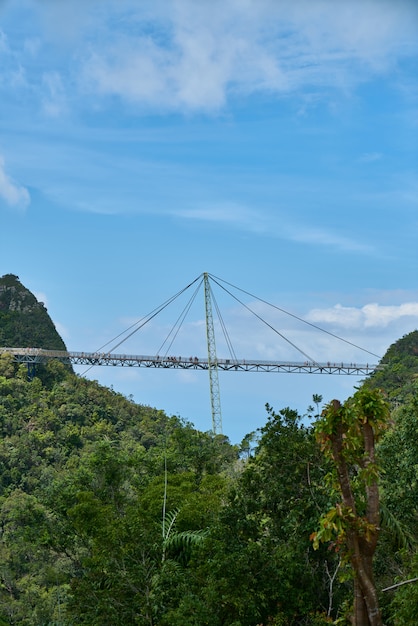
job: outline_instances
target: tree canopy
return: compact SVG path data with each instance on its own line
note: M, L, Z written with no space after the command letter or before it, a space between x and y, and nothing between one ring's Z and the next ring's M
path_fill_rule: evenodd
M418 612L418 583L396 584L418 578L418 412L416 366L417 334L413 333L390 348L384 360L385 370L369 379L344 404L336 400L322 404L322 396L316 393L306 418L290 407L276 409L266 403L265 425L255 433L249 433L240 445L232 445L226 437L197 431L192 424L158 409L138 404L112 390L79 377L58 361L51 361L29 382L26 370L5 353L0 358L0 624L34 626L60 624L171 626L322 626L329 624L413 626ZM22 290L17 276L7 275L0 281L0 321L5 344L35 341L29 311L40 310L39 332L46 342L39 347L51 347L53 333L44 309Z

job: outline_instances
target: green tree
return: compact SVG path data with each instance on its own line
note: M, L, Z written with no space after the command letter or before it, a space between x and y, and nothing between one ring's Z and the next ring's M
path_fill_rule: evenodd
M379 491L378 487L379 471L375 454L375 443L388 424L389 408L380 391L364 387L343 405L336 399L327 405L320 420L316 424L316 435L327 458L331 459L334 466L333 497L337 496L339 500L320 520L320 530L313 534L314 546L318 547L320 541L329 541L336 535L337 545L351 564L354 578L354 625L359 626L382 626L382 621L373 572L373 557L376 550L380 526Z
M310 428L305 427L296 411L285 409L277 413L267 404L268 422L260 432L260 438L253 456L237 467L237 473L231 477L231 491L217 521L212 525L207 539L192 559L193 574L188 591L175 611L169 613L173 624L209 624L213 626L248 626L256 624L315 624L315 612L324 614L328 607L328 591L323 556L314 552L309 539L310 529L317 516L317 508L323 497L320 486L323 471L318 464L320 460L319 450ZM330 554L328 562L332 570L335 556Z

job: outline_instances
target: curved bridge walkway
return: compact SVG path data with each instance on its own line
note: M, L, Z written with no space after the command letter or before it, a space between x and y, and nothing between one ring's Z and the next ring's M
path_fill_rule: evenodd
M35 365L45 363L51 359L57 359L65 363L74 365L136 367L171 369L204 370L210 369L208 359L191 356L187 357L177 356L149 356L106 353L72 352L47 350L35 348L18 348L0 347L0 355L6 353L11 354L15 362ZM228 371L252 371L286 373L332 374L366 376L377 370L383 369L383 365L349 363L339 362L317 362L313 361L297 362L283 362L260 360L217 359L216 363L219 370Z

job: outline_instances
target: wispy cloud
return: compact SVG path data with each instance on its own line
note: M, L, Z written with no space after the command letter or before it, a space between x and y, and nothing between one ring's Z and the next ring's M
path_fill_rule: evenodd
M232 94L266 91L282 94L304 89L349 88L372 75L383 73L413 48L416 31L411 21L412 3L404 3L370 2L338 4L325 0L317 2L246 2L245 7L239 2L194 3L188 0L182 0L170 4L162 3L165 10L161 15L161 2L153 14L145 16L131 7L129 15L133 28L109 34L106 49L94 47L85 67L84 78L100 92L119 96L138 103L174 108L217 110L222 107Z
M374 0L340 3L329 0L310 1L238 0L195 2L191 0L157 1L148 6L129 0L102 3L97 0L76 3L76 10L65 3L28 3L44 28L42 46L39 37L27 37L24 42L13 44L13 64L28 62L27 54L42 59L43 69L37 78L41 87L43 75L52 76L63 62L68 72L67 79L77 85L80 92L94 97L115 96L136 106L158 108L163 111L172 110L217 112L236 96L264 92L279 95L305 91L306 96L335 89L350 90L359 83L393 68L401 60L417 51L416 25L417 9L414 3L406 1L397 3ZM11 46L4 35L0 40L0 52ZM51 57L51 45L66 51Z
M299 229L293 229L293 231L289 238L300 243L307 243L312 245L328 247L342 251L351 252L357 252L366 254L370 254L374 252L373 246L362 242L339 234L330 230L325 230L312 227L308 227L304 226Z
M272 214L260 209L256 210L233 203L224 203L200 208L179 210L175 211L174 215L181 218L193 220L206 221L210 223L216 223L220 226L229 227L259 235L334 249L344 252L355 252L365 254L375 253L374 247L358 240L349 238L331 230L322 229L312 226L299 224L283 212Z
M43 110L47 116L57 117L63 114L67 109L67 100L62 79L58 72L53 71L51 72L46 72L43 76L42 80L43 92Z
M24 186L17 184L6 171L4 158L0 155L0 198L10 207L23 210L26 209L30 202L30 196L28 191Z
M174 211L174 215L181 218L192 220L205 221L227 226L232 226L255 233L265 232L268 228L268 223L265 217L261 211L255 211L235 203L223 203L194 209L182 209Z

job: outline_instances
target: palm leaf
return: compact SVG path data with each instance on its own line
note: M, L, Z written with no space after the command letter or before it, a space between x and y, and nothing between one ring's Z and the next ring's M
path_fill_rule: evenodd
M381 523L381 527L389 533L391 538L400 549L412 550L416 547L417 541L414 535L399 519L384 503L380 503Z

